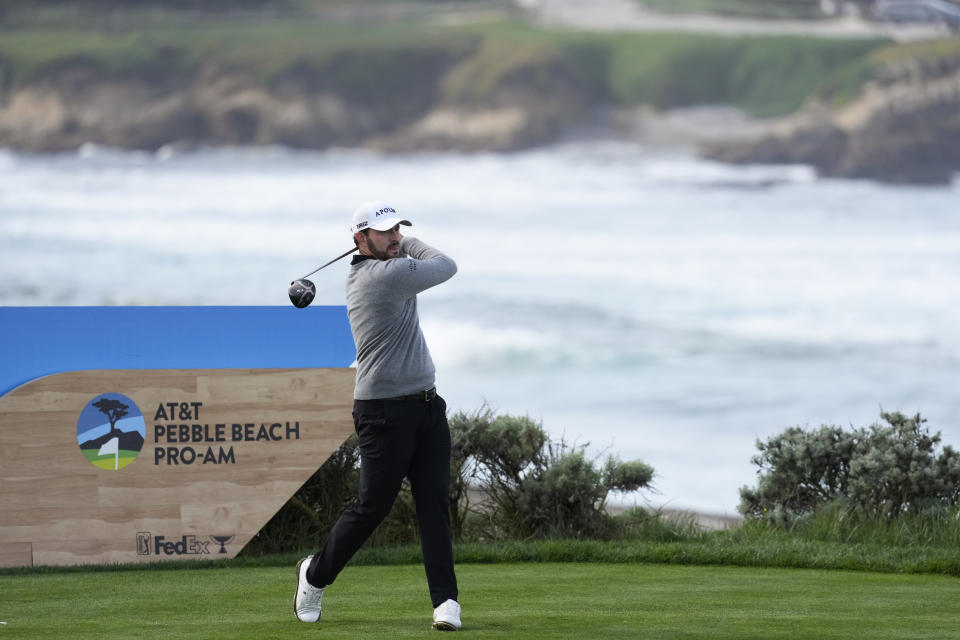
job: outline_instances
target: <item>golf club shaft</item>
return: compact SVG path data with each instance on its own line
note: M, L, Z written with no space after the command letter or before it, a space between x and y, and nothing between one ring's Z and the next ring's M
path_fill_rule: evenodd
M324 264L302 277L302 279L308 278L311 275L335 262L357 251L359 247L354 247L348 251Z

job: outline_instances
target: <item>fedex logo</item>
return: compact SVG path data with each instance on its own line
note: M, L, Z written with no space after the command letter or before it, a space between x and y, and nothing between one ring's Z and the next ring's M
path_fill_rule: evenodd
M206 539L192 535L183 535L178 539L168 541L164 535L153 535L149 532L138 532L137 537L137 555L153 555L179 556L188 555L208 555L213 553L209 548L211 541L220 547L216 553L227 554L226 545L234 539L234 535L211 535Z

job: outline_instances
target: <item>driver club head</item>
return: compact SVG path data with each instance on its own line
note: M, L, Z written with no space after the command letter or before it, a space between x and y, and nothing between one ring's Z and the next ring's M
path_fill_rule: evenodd
M316 293L316 288L313 282L305 278L292 281L288 289L288 293L291 303L298 308L305 308L314 300Z

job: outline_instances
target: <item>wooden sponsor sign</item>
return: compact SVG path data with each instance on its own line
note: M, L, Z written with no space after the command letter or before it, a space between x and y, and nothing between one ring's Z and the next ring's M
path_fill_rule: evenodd
M38 377L0 396L0 566L57 565L233 557L353 431L351 412L355 370L345 367L301 368L111 369L69 371Z

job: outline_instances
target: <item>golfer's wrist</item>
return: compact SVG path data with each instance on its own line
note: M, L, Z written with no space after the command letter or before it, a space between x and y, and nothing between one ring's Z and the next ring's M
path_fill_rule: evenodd
M415 258L420 259L418 253L422 252L424 245L414 237L408 236L404 236L400 242L400 248L401 252Z

